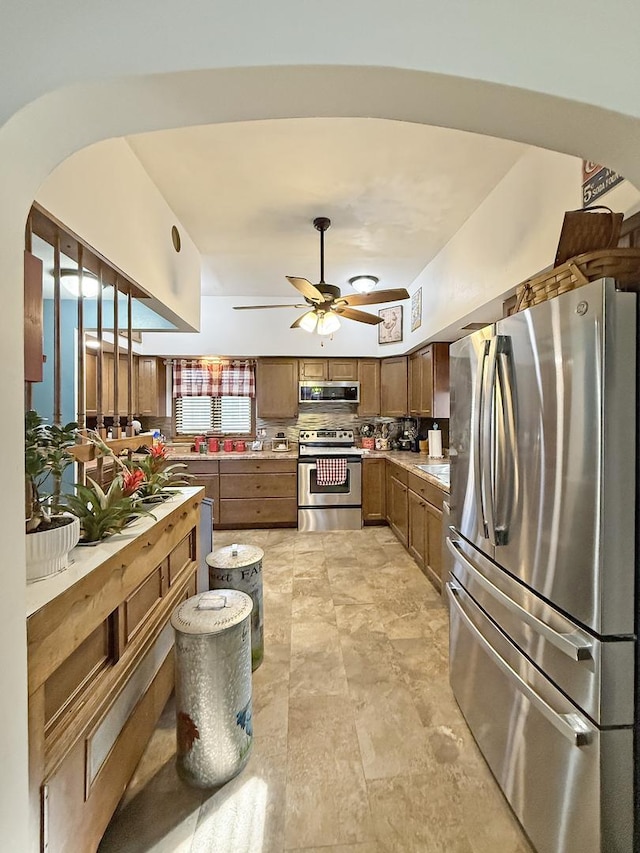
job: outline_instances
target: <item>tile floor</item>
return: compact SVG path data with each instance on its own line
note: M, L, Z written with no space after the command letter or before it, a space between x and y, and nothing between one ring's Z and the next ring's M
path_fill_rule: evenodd
M256 544L264 549L265 660L254 674L254 748L249 764L237 778L216 792L198 792L181 783L174 770L174 718L170 702L99 849L99 853L411 853L527 853L531 850L483 761L451 695L447 675L447 615L438 595L387 527L306 535L290 530L216 532L215 548L238 541Z

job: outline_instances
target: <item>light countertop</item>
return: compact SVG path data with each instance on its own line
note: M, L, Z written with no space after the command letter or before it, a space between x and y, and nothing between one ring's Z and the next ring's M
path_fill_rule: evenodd
M387 459L395 463L419 477L432 483L445 492L449 493L449 486L435 475L421 470L417 465L445 465L449 468L449 461L448 457L439 458L431 457L424 453L415 453L407 451L365 451L362 456L363 461L370 459ZM174 446L170 451L170 460L175 461L230 461L248 459L281 459L296 460L298 456L297 448L282 452L269 450L236 452L198 453Z

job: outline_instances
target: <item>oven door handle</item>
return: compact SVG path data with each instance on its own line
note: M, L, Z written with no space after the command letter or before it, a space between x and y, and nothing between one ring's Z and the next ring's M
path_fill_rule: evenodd
M593 731L582 719L577 713L559 713L546 702L527 682L518 675L484 636L464 610L459 600L462 589L458 584L449 581L446 585L450 604L477 641L501 671L544 717L566 738L576 747L586 746L592 741Z
M448 549L454 557L462 562L473 578L489 595L507 610L529 626L537 633L574 661L584 661L593 659L592 646L586 636L577 631L571 632L559 632L529 612L496 586L478 570L462 550L458 541L447 537L446 544Z

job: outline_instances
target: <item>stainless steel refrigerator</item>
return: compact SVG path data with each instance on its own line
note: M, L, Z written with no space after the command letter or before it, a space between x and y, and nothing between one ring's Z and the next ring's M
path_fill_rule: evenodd
M538 853L626 853L639 850L635 814L638 739L636 499L637 449L637 296L616 290L612 279L589 284L503 320L451 345L450 356L452 406L450 428L451 480L451 521L446 545L454 560L447 588L450 607L450 679L454 695L489 766Z

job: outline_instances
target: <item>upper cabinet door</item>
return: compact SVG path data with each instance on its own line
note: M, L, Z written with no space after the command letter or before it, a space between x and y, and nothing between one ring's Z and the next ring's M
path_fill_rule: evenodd
M358 416L376 416L380 415L381 398L380 383L380 360L376 359L360 359L358 362L358 380L360 383L360 402L358 406Z
M319 381L328 379L328 372L327 359L300 359L298 363L299 367L299 376L300 380L317 380Z
M283 358L262 358L258 360L256 380L257 408L257 416L263 418L292 418L297 416L298 410L298 360Z
M445 343L434 343L411 355L409 361L409 410L412 415L439 418L449 418L449 345Z
M328 379L332 381L358 381L358 363L357 359L328 359Z
M408 414L408 359L404 356L400 356L381 360L381 415L391 417L402 417Z

